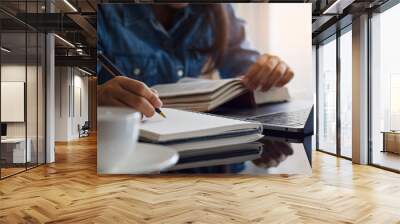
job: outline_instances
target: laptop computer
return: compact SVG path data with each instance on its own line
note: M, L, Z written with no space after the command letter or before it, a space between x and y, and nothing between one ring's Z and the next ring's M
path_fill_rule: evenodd
M263 125L265 135L269 135L288 138L301 138L307 136L313 135L314 129L314 111L313 102L302 100L287 101L288 102L259 105L255 108L241 108L223 107L214 112L217 114L241 119L261 122Z
M295 135L302 136L306 136L313 135L313 116L314 112L313 107L305 109L290 111L283 111L279 112L262 114L247 118L247 120L252 120L260 122L263 124L264 132L266 132L270 135L274 135L285 134L286 136L290 135L294 137Z

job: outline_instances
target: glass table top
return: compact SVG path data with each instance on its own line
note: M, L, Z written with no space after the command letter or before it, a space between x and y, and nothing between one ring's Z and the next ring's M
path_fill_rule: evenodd
M191 173L202 174L255 174L259 175L266 174L302 174L307 175L311 174L311 136L299 139L289 139L267 136L256 142L230 146L219 147L203 150L198 150L191 152L181 153L180 158L176 165L172 167L164 173L183 173L187 174Z

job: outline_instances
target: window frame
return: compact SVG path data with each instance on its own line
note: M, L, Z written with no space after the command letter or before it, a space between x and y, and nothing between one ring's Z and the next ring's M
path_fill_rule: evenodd
M0 12L6 14L11 19L21 24L23 30L17 31L24 35L25 49L24 48L25 56L25 80L24 113L24 127L25 133L23 137L25 141L25 163L22 170L6 175L2 172L2 168L0 165L0 181L7 178L40 166L47 163L47 90L47 78L48 74L47 67L47 46L48 42L47 37L48 32L44 32L33 27L13 15L0 6ZM31 137L36 139L37 142L36 147L36 160L34 163L28 162L27 154L28 140L28 122L27 99L28 67L28 34L33 34L36 38L36 48L35 46L36 59L33 63L36 67L35 71L36 79L36 91L33 93L36 98L36 121L34 125L36 125L36 136ZM41 150L43 154L42 162L39 162L39 110L39 83L38 79L39 73L38 66L39 68L39 41L41 41L42 47L45 49L41 49L43 63L41 72L43 85L42 101L43 105L41 105L44 114L41 121L43 125L43 144ZM31 2L36 4L36 13L39 13L39 2L46 3L42 0L35 0ZM0 54L0 82L1 80L1 69L3 65L2 54ZM25 20L28 12L27 5L28 1L22 1L25 5ZM0 33L0 47L2 44L2 34L10 32L1 30ZM0 143L0 158L1 156L2 148ZM48 12L48 7L46 7L44 12ZM44 34L39 39L40 34ZM2 123L0 118L0 124Z
M373 29L372 24L372 19L374 18L374 14L381 14L399 4L400 4L400 0L388 0L383 4L378 7L368 11L368 32L367 36L368 40L368 110L367 114L368 118L368 153L367 151L368 159L368 165L379 168L385 170L397 173L400 173L400 170L384 166L384 165L377 164L373 162L373 155L374 151L373 142L373 133L372 126L373 120L372 122L373 117L372 108L372 97L373 91L372 84L373 68L372 66L373 50L372 44L373 46L373 37L372 33Z
M316 146L316 150L325 153L342 158L349 160L352 160L352 158L342 155L341 150L341 123L340 114L341 110L340 106L341 100L340 93L341 69L340 62L341 58L340 51L340 40L341 36L347 33L352 31L352 22L342 28L337 30L335 33L320 41L316 45L316 103ZM328 43L332 41L336 41L336 62L335 60L336 66L336 153L329 152L325 150L320 148L319 137L319 129L320 125L319 112L320 109L319 104L320 77L319 70L319 53L318 48L319 50L320 45Z

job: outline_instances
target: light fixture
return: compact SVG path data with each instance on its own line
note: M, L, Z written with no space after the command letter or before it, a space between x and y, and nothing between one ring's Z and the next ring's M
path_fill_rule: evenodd
M337 0L326 9L324 11L322 14L326 15L327 14L342 14L344 9L346 8L356 0Z
M1 47L1 49L0 47L1 51L3 51L7 53L10 53L12 51L4 47Z
M74 12L78 12L78 10L67 0L63 0L66 5L68 5L68 7L72 9Z
M63 42L69 46L73 48L75 48L75 45L65 39L60 36L56 34L53 35Z
M76 51L78 55L86 55L86 54L83 49L79 48L77 48Z
M78 70L90 76L94 75L93 74L79 67L78 66Z

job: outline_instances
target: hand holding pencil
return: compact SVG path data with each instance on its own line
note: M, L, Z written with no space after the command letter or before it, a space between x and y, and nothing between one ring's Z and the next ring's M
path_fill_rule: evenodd
M100 52L99 59L101 63L108 72L113 78L109 80L103 84L98 86L97 89L99 105L116 106L120 106L129 107L134 109L142 113L147 117L152 117L156 113L158 113L165 118L165 115L161 111L162 103L158 96L158 94L150 89L147 85L142 82L123 76L122 75L115 66L113 66L109 60L105 58L101 58L100 54L104 57Z

